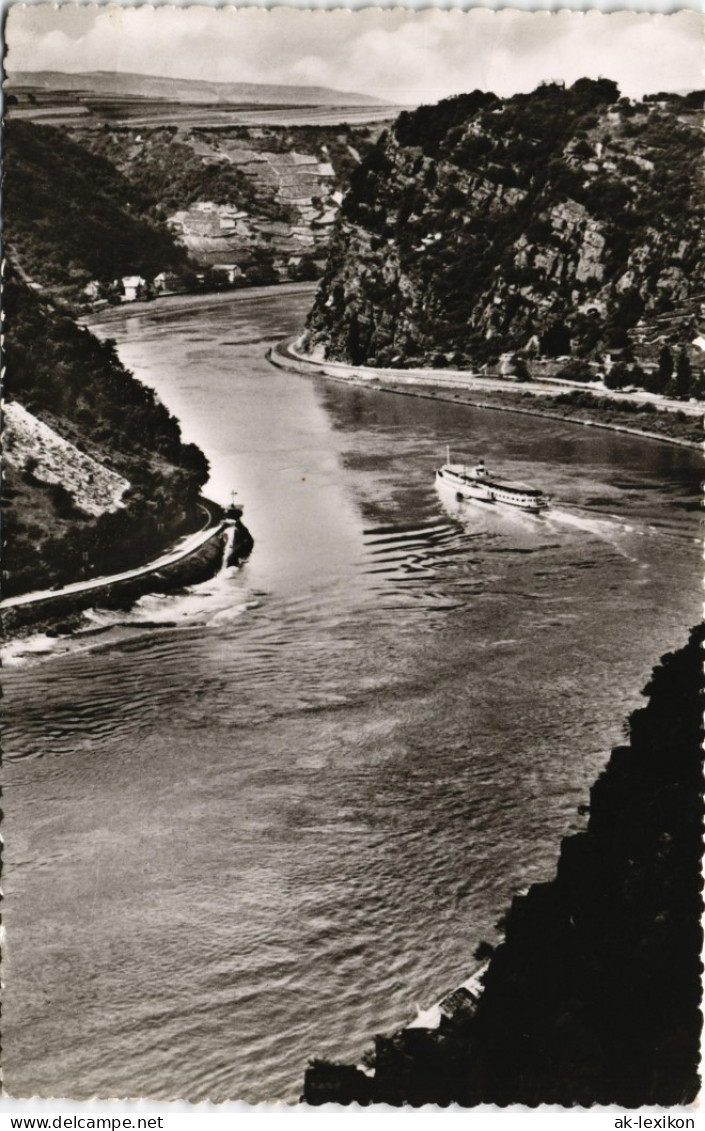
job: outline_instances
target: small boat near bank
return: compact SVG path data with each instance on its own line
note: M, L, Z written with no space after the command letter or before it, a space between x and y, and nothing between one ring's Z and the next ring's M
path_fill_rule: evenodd
M236 491L231 491L231 502L224 512L224 521L229 524L238 524L242 518L243 508L236 500Z
M457 500L469 499L489 504L498 503L513 506L532 513L538 513L548 508L550 500L540 489L524 484L504 479L487 469L483 460L479 460L474 466L452 463L448 449L447 462L436 472L436 483L455 491Z

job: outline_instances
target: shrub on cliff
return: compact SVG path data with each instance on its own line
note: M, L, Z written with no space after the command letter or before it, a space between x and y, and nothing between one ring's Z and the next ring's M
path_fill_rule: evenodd
M595 374L592 368L587 362L577 359L568 363L557 371L556 376L565 380L585 382L591 381L595 378Z
M394 135L401 146L408 147L420 147L426 156L435 157L441 148L447 134L456 126L464 122L481 110L498 104L498 98L492 93L476 90L469 94L462 94L448 98L435 105L423 105L413 111L403 111L397 119L393 127Z

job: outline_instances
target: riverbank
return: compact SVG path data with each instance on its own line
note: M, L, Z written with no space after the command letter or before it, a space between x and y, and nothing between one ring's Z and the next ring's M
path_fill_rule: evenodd
M184 292L161 295L155 299L134 301L128 304L108 305L84 313L76 322L102 338L107 336L101 328L122 321L126 315L152 315L157 311L167 316L196 309L200 311L214 309L242 300L267 299L274 293L278 296L315 295L318 282L290 282L263 286L241 287L233 290Z
M444 999L440 1008L389 1037L378 1036L364 1068L317 1061L306 1071L303 1100L308 1103L462 1104L584 1105L615 1104L626 1107L691 1104L699 1092L701 885L703 625L696 627L682 650L663 657L646 689L650 702L629 717L629 745L617 747L591 790L587 831L563 839L555 878L515 897L504 919L504 942L495 950L481 978L482 990L468 983Z
M46 590L0 600L0 630L3 636L15 636L25 631L36 631L42 628L50 633L68 634L80 626L82 611L97 604L107 608L128 608L143 595L152 592L166 592L210 579L225 565L236 565L250 554L253 542L248 530L240 521L220 520L214 525L184 539L167 553L144 565L128 571L68 584L59 590Z
M500 377L488 377L447 369L442 370L426 369L414 370L380 369L318 360L299 352L295 339L277 344L268 355L271 364L304 375L315 374L344 383L379 391L464 404L473 407L562 420L583 426L600 428L697 449L702 447L702 404L671 402L665 397L644 392L628 393L591 391L586 386L551 378L544 381L512 382ZM635 427L634 420L644 420L644 426Z

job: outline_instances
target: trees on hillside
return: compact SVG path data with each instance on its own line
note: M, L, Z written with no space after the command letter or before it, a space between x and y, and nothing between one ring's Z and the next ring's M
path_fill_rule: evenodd
M440 104L403 115L353 175L329 263L309 326L341 356L349 356L351 309L334 296L354 290L361 325L390 305L384 290L393 278L398 311L415 330L415 356L459 353L481 363L492 353L515 351L535 337L544 357L597 360L607 353L629 367L629 384L641 379L661 391L676 378L664 368L640 376L633 366L635 354L648 361L657 317L669 312L668 332L689 340L680 314L694 299L704 250L697 195L684 207L684 191L694 193L700 167L698 129L642 104L618 104L619 92L612 80L580 80L569 89L551 82L533 92L478 106ZM376 318L374 354L404 352L395 337L392 318ZM678 208L663 222L663 201L677 181ZM682 396L688 383L685 361L677 388Z
M571 351L571 341L570 332L564 323L560 322L555 322L540 338L540 343L541 353L550 357L559 357L563 355L569 355Z
M676 361L675 370L669 388L671 395L678 399L685 399L690 396L692 389L692 369L690 361L685 350L681 348Z
M44 483L37 478L30 460L22 470L4 467L4 531L8 546L5 558L7 592L66 581L112 561L118 548L121 560L135 563L164 542L167 531L179 529L185 515L194 514L199 491L209 477L207 458L194 444L182 444L179 424L153 393L122 366L112 341L101 342L52 307L16 277L11 265L7 266L3 297L9 332L5 341L6 380L5 393L55 429L61 436L128 479L131 484L123 499L127 506L94 519L77 509L72 495L61 486ZM7 494L8 482L10 491L21 494L15 507Z
M22 121L11 121L6 128L4 159L4 214L8 243L30 276L40 283L70 287L77 291L90 279L108 281L125 274L155 275L161 270L186 264L186 251L175 244L170 232L149 214L148 204L141 192L104 157L91 154L59 130Z
M664 345L659 352L657 375L659 387L657 391L662 392L666 389L673 375L674 369L674 365L673 356L668 345Z

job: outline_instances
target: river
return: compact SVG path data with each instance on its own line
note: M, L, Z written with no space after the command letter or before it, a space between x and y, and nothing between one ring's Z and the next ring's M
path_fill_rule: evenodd
M278 371L265 360L266 345L302 326L312 288L290 287L231 295L174 299L110 312L98 330L117 340L121 358L160 395L211 461L210 495L224 504L235 487L256 546L246 565L177 595L144 597L130 614L93 611L90 629L62 645L39 636L11 654L5 673L5 822L4 1077L9 1095L297 1101L309 1056L354 1060L375 1034L399 1026L471 973L478 942L498 940L494 925L515 891L553 873L561 836L585 826L578 812L660 653L680 646L700 613L700 453L553 421L350 387ZM446 445L553 495L551 511L534 516L438 496L433 479Z

